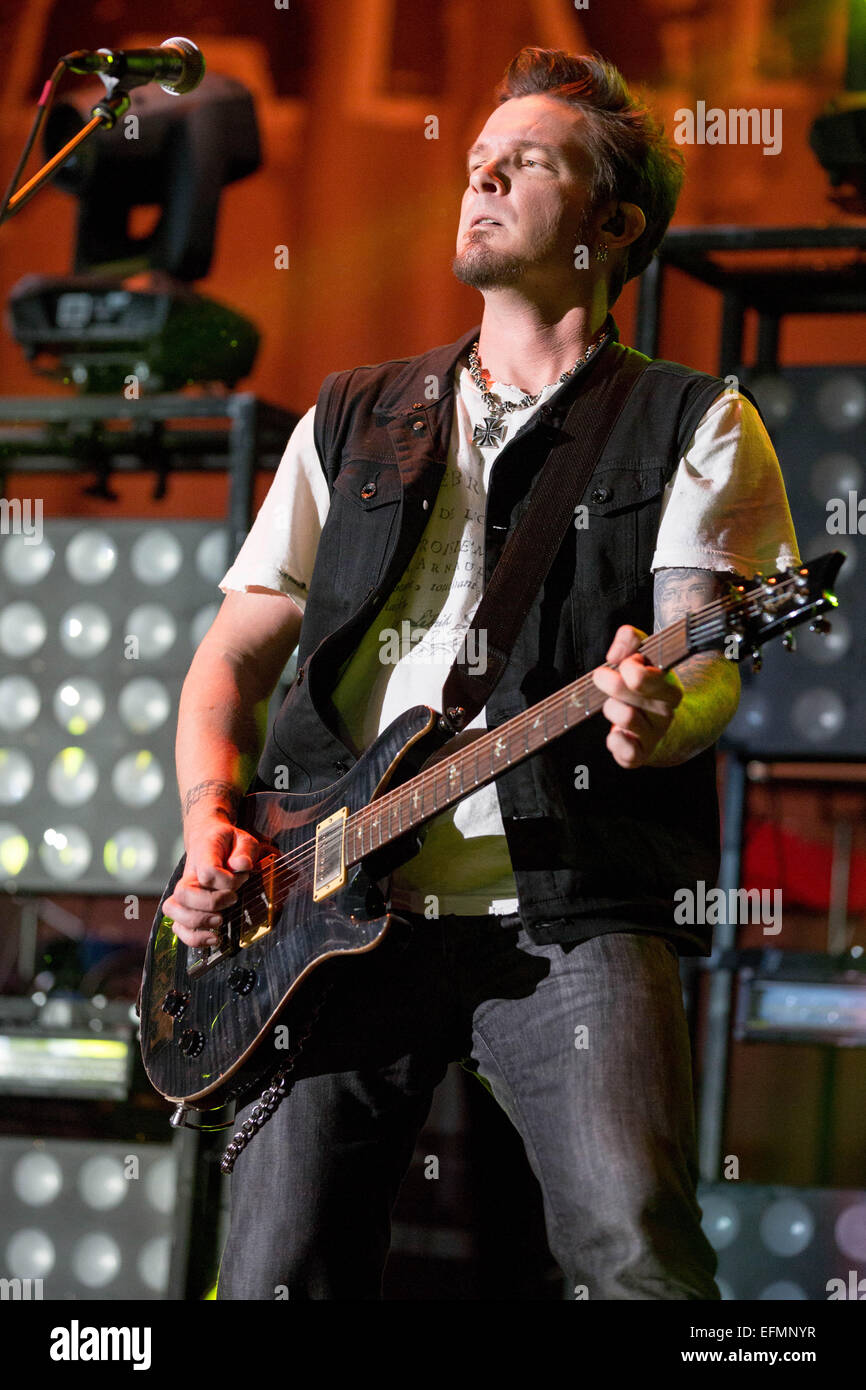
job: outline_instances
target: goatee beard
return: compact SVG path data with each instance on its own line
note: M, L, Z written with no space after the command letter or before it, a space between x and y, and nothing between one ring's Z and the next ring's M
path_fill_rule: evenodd
M520 278L525 269L525 264L517 258L499 253L483 245L477 243L454 257L451 268L455 278L475 289L482 290L512 284Z

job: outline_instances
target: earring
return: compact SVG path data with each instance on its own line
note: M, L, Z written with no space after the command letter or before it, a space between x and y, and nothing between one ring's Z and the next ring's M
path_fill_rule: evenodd
M607 244L602 242L596 246L596 253L595 251L596 259L600 262L606 262L608 258L608 249Z

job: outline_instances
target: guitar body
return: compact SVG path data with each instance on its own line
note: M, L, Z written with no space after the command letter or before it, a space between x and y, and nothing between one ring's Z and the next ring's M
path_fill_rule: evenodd
M218 1107L257 1084L286 1054L273 1048L273 1031L282 1010L312 970L330 957L369 951L381 941L391 922L380 883L387 874L379 857L348 867L345 885L320 901L314 901L309 866L315 846L316 826L343 807L357 811L410 776L449 736L438 727L436 711L419 705L397 718L344 777L323 791L306 794L259 792L244 797L237 822L266 844L289 866L269 875L266 861L239 891L240 937L228 951L190 949L176 938L162 907L184 872L185 856L179 862L160 901L148 944L140 998L142 1058L151 1083L166 1098L202 1110ZM417 852L418 837L390 846L388 868Z

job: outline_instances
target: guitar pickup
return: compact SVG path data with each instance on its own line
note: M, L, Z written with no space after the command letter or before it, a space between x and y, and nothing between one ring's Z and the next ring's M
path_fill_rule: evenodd
M187 976L191 979L195 979L214 967L222 961L235 954L238 949L238 942L228 938L218 947L188 948L187 965Z
M349 809L344 806L336 813L320 822L316 828L315 865L314 871L313 900L319 902L343 886L346 881L345 846L345 827Z

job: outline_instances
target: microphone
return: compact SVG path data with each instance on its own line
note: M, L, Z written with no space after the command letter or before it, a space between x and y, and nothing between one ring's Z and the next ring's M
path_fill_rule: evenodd
M138 86L156 80L165 92L178 95L190 92L201 82L205 72L205 61L200 49L188 39L176 37L165 40L159 47L113 51L105 48L94 51L78 50L68 55L62 60L69 71L78 74L104 74L118 79L133 78Z

